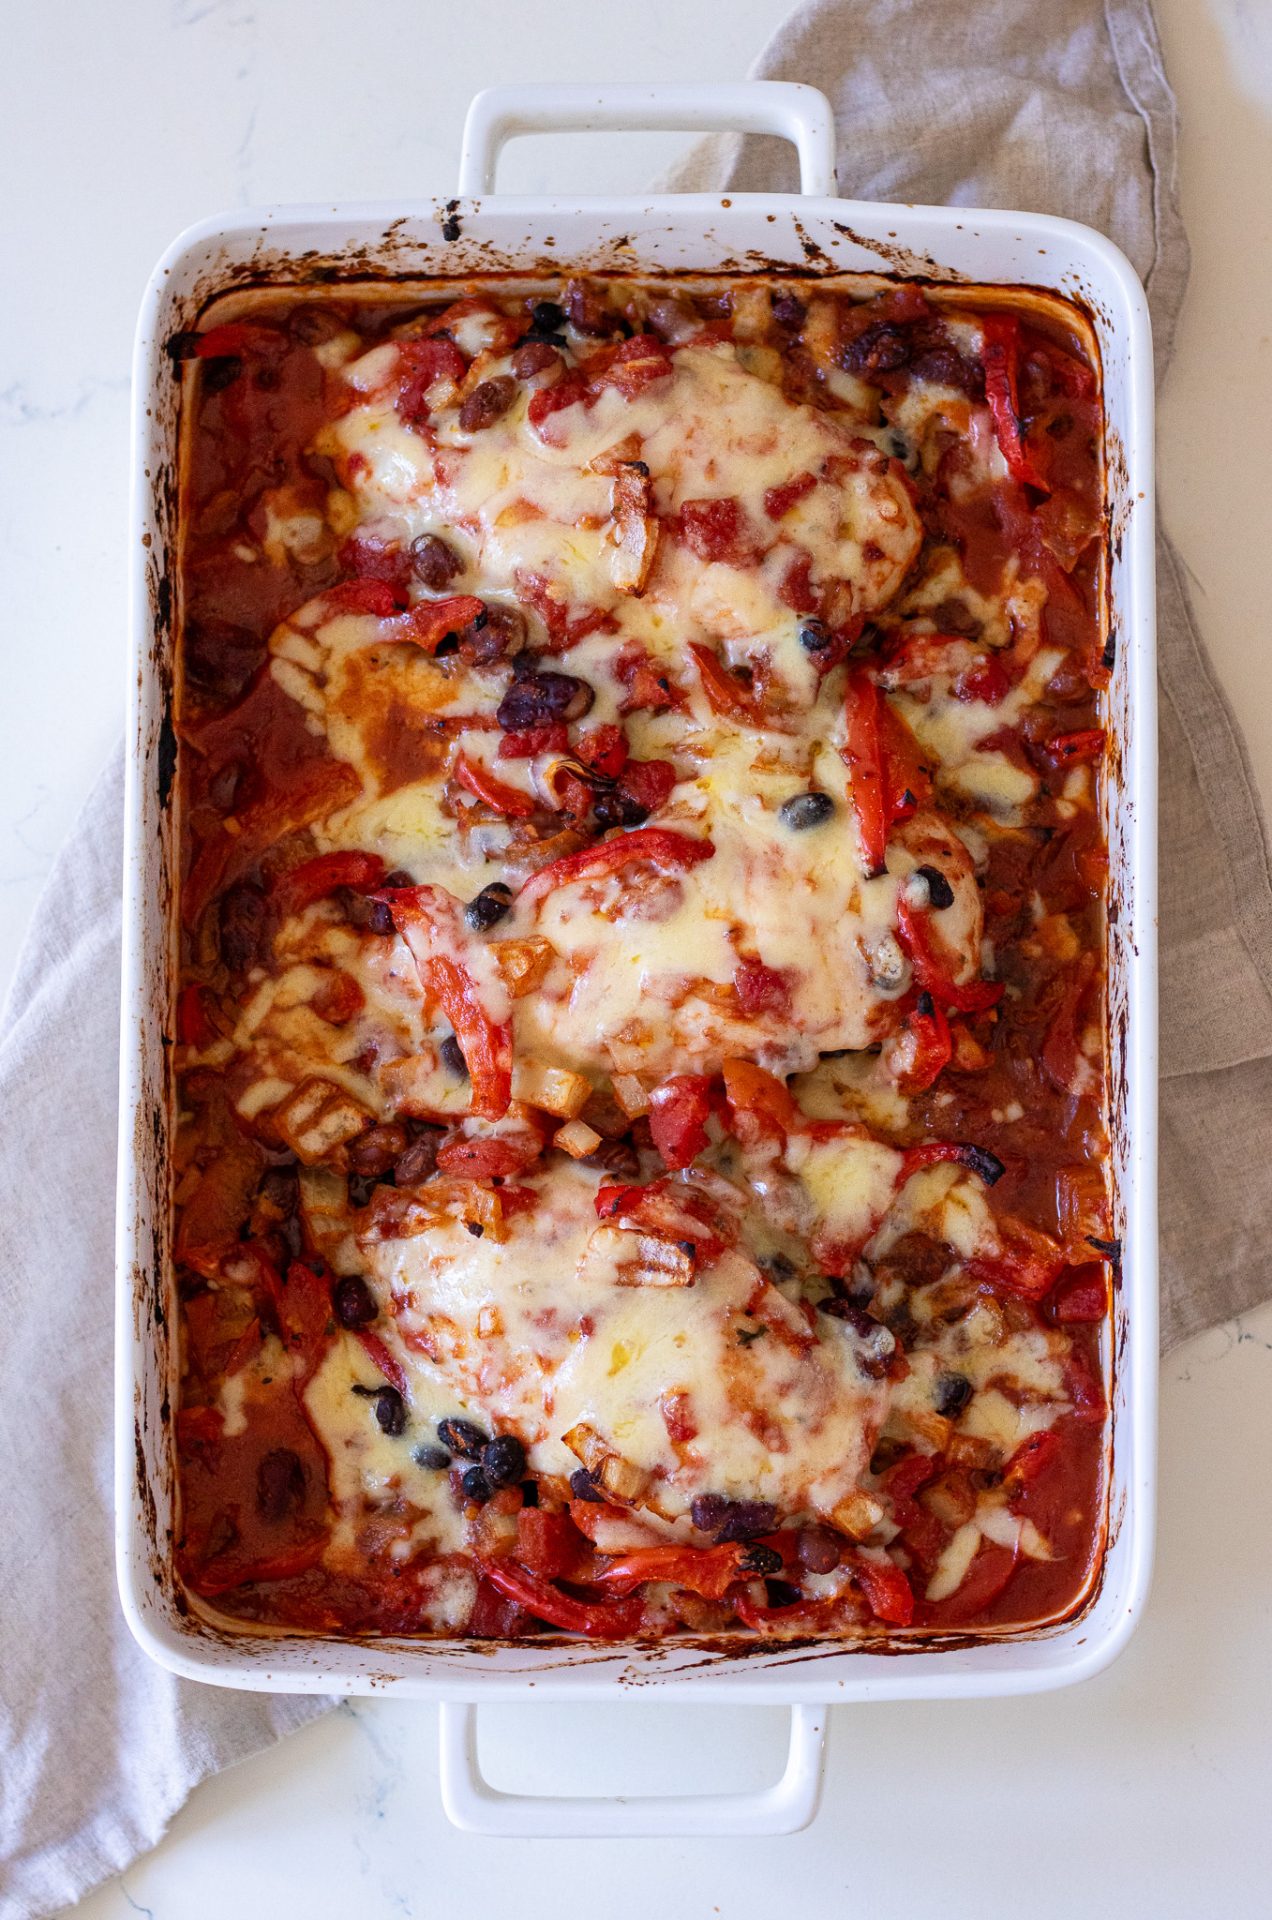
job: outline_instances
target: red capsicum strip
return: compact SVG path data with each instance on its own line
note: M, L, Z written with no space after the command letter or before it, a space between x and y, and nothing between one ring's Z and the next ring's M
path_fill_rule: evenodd
M1093 728L1057 735L1046 742L1045 754L1058 768L1093 761L1102 755L1107 740L1103 729Z
M1004 992L1003 983L975 980L958 986L952 979L947 962L934 941L929 913L911 905L903 890L898 899L898 934L909 958L915 982L920 989L929 993L936 1004L944 1009L967 1013L982 1012L996 1004Z
M953 1046L949 1025L944 1013L936 1004L930 992L924 990L906 1017L906 1026L913 1040L913 1056L911 1064L898 1079L898 1083L905 1091L920 1091L931 1087L952 1058Z
M275 890L275 900L281 914L295 914L344 886L363 893L377 887L384 877L384 862L378 855L356 851L341 851L318 856L293 869L281 878Z
M580 850L549 864L531 877L521 889L520 898L535 902L552 890L584 878L593 878L614 872L634 862L644 860L666 872L684 871L713 856L716 848L710 840L692 838L669 829L638 828Z
M218 1556L197 1572L186 1575L186 1584L202 1597L216 1597L248 1583L292 1578L314 1566L321 1560L328 1542L326 1533L318 1537L282 1550L276 1554L252 1559L233 1552Z
M507 817L529 817L535 812L535 805L530 796L500 780L480 763L470 762L462 750L457 754L453 767L453 775L458 784L495 811Z
M505 1597L516 1602L537 1618L548 1624L595 1639L617 1639L633 1637L640 1629L644 1607L638 1597L584 1602L564 1593L544 1578L510 1561L493 1559L482 1563L486 1577Z
M484 1006L477 983L462 961L440 950L441 940L463 941L458 905L443 889L425 886L388 890L376 896L389 907L396 928L410 948L426 992L438 1004L453 1030L471 1078L471 1114L493 1120L505 1114L511 1099L512 1034L510 1025L493 1021Z
M669 1582L707 1599L716 1600L723 1598L729 1585L743 1575L742 1563L747 1549L737 1544L704 1548L670 1545L633 1550L615 1559L592 1577L593 1583L620 1594L629 1594L648 1580Z
M841 755L852 774L852 799L867 876L874 877L885 872L888 823L888 793L881 721L881 698L878 687L863 668L855 668L848 677L845 711L846 736Z
M688 650L696 663L708 704L716 715L759 728L772 727L773 720L749 689L731 673L711 649L701 644L690 643Z
M1013 316L989 315L982 321L983 341L982 360L987 398L999 447L1011 475L1018 482L1045 493L1051 490L1022 438L1018 404L1019 323Z

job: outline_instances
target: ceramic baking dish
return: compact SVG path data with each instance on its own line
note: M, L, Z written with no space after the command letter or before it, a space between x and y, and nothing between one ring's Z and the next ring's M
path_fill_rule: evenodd
M512 87L479 95L468 115L457 198L444 202L240 211L189 230L160 261L144 297L134 368L133 635L125 887L118 1241L117 1497L119 1586L131 1629L153 1658L184 1676L244 1689L420 1695L442 1701L443 1795L453 1820L494 1833L790 1832L813 1817L820 1780L825 1706L834 1702L1017 1694L1090 1677L1119 1652L1144 1604L1151 1560L1157 1340L1156 1281L1155 725L1152 358L1145 295L1128 261L1103 237L1079 225L1027 213L841 202L835 195L833 121L825 98L808 87L755 83L721 87ZM554 1634L508 1644L331 1640L218 1630L178 1590L169 1555L173 1504L167 1049L178 833L173 802L173 589L179 389L163 346L218 293L253 284L383 278L553 277L577 269L663 275L775 272L828 278L854 272L1043 288L1077 301L1088 315L1102 361L1109 519L1110 633L1115 645L1107 824L1112 863L1110 1018L1116 1228L1123 1250L1114 1321L1107 1547L1100 1579L1077 1618L1033 1630L852 1645L669 1641L650 1647L565 1642ZM475 1705L533 1691L539 1696L787 1703L793 1713L789 1762L780 1782L762 1794L631 1801L538 1799L496 1794L476 1767ZM802 194L548 199L505 198L491 193L499 148L511 135L554 128L732 128L780 134L799 147Z

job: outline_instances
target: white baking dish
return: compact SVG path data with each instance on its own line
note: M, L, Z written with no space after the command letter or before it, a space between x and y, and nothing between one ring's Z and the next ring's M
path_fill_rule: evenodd
M993 1695L1047 1689L1092 1676L1121 1649L1145 1601L1151 1559L1157 1346L1156 1239L1155 714L1152 365L1146 301L1133 269L1103 237L1080 226L1031 214L844 203L833 196L833 127L827 102L809 88L756 84L715 88L508 88L479 96L468 118L458 200L397 205L256 210L211 221L182 235L156 269L143 304L134 371L133 656L127 815L118 1239L118 1570L123 1605L136 1638L162 1664L188 1677L246 1689L423 1695L443 1701L443 1791L452 1819L487 1831L537 1833L788 1831L808 1822L817 1806L825 1704L844 1701ZM168 793L173 755L171 603L179 394L163 346L216 292L259 281L361 276L554 275L572 267L658 273L787 270L822 276L856 271L1044 287L1076 299L1088 311L1102 354L1107 431L1112 629L1116 637L1108 830L1112 859L1111 1031L1116 1220L1124 1251L1116 1311L1108 1545L1101 1581L1078 1619L1029 1632L850 1645L664 1643L652 1648L566 1643L554 1635L492 1648L464 1643L324 1640L222 1632L196 1614L175 1587L169 1552L174 1482L171 1435L166 1042L177 835ZM794 1713L788 1770L767 1794L670 1801L524 1800L491 1792L476 1767L474 1703L523 1694L787 1702ZM542 200L488 197L500 144L511 135L544 127L758 129L794 139L800 150L803 195Z

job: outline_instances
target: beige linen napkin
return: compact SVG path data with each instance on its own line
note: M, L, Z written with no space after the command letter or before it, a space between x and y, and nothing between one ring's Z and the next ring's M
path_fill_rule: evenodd
M152 1665L130 1640L114 1593L110 1511L111 1282L122 784L119 760L106 772L49 879L0 1028L1 1165L7 1177L0 1232L0 1435L8 1492L0 1543L0 1916L28 1920L63 1906L153 1844L194 1785L323 1710L325 1701L239 1694L179 1681ZM1175 117L1146 0L1050 0L857 0L802 8L759 59L757 74L811 81L832 95L840 122L842 191L863 197L1025 207L1070 214L1109 231L1148 279L1163 365L1188 266L1175 198ZM1272 1292L1272 893L1254 791L1234 722L1215 686L1188 611L1173 554L1162 550L1164 993L1163 1151L1167 1344ZM730 140L699 151L676 185L794 186L784 148Z
M1152 311L1159 383L1169 360L1190 259L1177 201L1177 116L1148 0L811 0L785 22L751 68L752 77L810 82L829 96L838 122L838 189L847 198L1025 209L1073 218L1102 230L1124 250L1145 282ZM1199 638L1177 554L1158 533L1160 711L1162 1348L1272 1295L1272 885L1261 809L1241 735ZM798 183L792 148L772 139L729 135L699 143L666 184L678 190L796 191Z

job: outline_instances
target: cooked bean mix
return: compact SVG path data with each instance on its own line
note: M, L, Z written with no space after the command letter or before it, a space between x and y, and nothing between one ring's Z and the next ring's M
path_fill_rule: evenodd
M1105 1176L1102 510L1100 399L1076 313L972 289L738 281L706 287L571 281L540 296L246 295L170 345L185 410L178 761L185 853L173 1056L178 1094L174 1254L181 1315L179 1571L190 1593L231 1621L338 1634L641 1637L681 1633L847 1638L1030 1625L1073 1612L1090 1586L1103 1531L1104 1330L1117 1256Z

